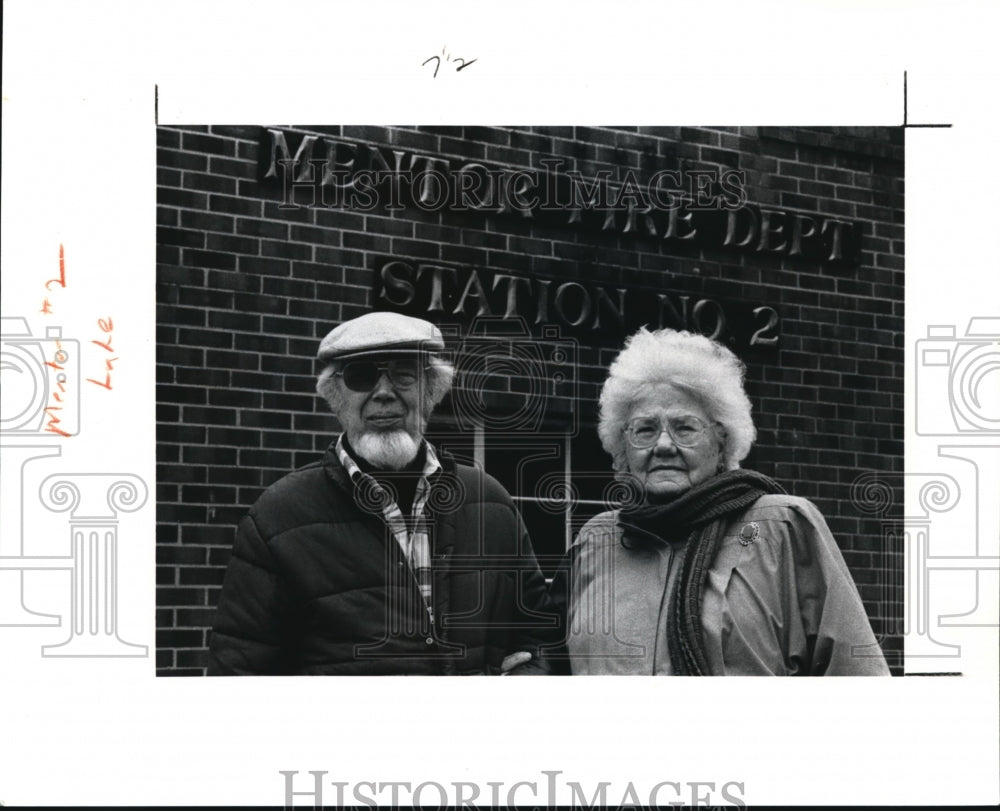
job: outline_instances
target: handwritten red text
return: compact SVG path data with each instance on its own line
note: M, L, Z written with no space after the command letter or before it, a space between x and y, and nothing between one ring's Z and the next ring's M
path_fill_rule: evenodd
M109 354L114 354L115 351L112 346L113 330L113 322L111 317L104 319L98 319L97 325L106 336L106 340L93 340L90 342L105 350ZM113 357L105 357L105 379L102 381L87 377L87 381L106 389L112 390L111 374L114 362L118 360L117 356Z

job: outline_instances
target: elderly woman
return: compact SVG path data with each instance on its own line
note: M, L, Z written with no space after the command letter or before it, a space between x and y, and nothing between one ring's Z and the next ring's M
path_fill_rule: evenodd
M634 505L597 515L582 528L552 586L555 599L566 604L568 658L573 674L740 675L888 675L888 670L845 562L821 514L809 501L788 495L773 479L738 468L756 437L743 382L744 366L731 351L703 336L663 329L652 333L644 328L631 337L611 367L600 398L599 436L620 478L636 486Z

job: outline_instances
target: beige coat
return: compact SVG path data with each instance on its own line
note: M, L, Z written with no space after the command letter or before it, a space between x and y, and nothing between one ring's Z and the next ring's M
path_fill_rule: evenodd
M821 514L809 500L783 495L766 495L729 522L705 587L701 618L711 672L724 675L890 675L845 562ZM584 525L571 551L571 581L568 610L568 647L573 674L672 674L666 636L668 599L679 574L682 544L623 548L617 510L600 514Z

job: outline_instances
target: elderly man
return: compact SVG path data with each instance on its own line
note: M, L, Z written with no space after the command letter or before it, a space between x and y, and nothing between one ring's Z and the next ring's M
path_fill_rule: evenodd
M555 640L555 617L546 615L545 585L526 532L507 492L492 477L436 452L423 436L428 417L450 388L454 369L438 355L445 348L440 331L427 321L392 313L370 313L337 326L320 342L319 359L324 366L316 386L344 428L323 459L283 477L261 496L240 524L212 634L209 675L288 674L539 674L548 672L538 649Z

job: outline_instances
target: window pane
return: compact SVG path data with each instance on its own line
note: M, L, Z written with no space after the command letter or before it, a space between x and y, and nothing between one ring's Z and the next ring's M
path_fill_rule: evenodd
M555 512L557 506L531 501L518 501L516 505L528 529L534 550L540 566L546 577L551 577L565 551L565 514L562 510Z
M473 466L475 457L474 450L474 435L472 431L461 432L453 423L449 424L442 420L436 420L425 434L427 439L438 451L446 451L456 458L458 462Z
M485 436L485 467L513 496L535 498L552 495L554 489L559 487L564 477L565 463L563 448L564 442L558 440L530 442L495 434Z
M602 448L595 425L583 425L571 442L573 487L577 498L589 501L603 501L607 499L607 489L614 481L611 458Z

